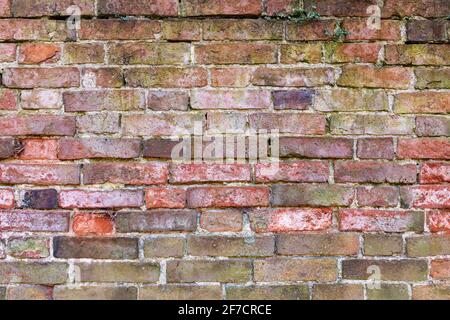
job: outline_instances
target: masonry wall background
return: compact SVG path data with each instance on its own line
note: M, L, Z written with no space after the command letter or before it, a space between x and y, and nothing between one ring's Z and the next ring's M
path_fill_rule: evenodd
M280 0L60 0L0 0L0 299L343 299L450 299L450 116L450 0L383 0L381 30L367 28L367 8L377 1L337 0L298 1ZM170 151L177 142L169 140L191 130L195 121L200 121L208 134L249 129L279 129L281 164L276 175L267 175L264 164L177 164L170 161ZM317 4L318 20L297 22L263 18L304 8L309 11ZM67 7L78 4L83 17L80 31L66 28ZM372 287L369 279L382 279L380 288Z

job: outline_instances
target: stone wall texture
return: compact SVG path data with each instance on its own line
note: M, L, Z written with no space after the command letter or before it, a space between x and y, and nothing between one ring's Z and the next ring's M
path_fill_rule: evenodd
M446 299L450 297L450 0L115 0L0 0L0 299ZM241 161L223 162L217 152L211 160L176 162L170 155L183 136L207 146L207 139L218 134L252 130L279 130L279 159L277 171L270 171L270 163ZM250 143L231 143L232 152L249 152ZM191 136L197 123L204 136ZM76 12L82 16L77 28ZM380 12L379 27L374 25Z

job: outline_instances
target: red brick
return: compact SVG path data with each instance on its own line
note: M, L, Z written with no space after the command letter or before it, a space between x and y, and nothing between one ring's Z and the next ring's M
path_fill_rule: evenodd
M156 135L160 136L164 135L168 136L177 135L182 135L191 134L193 131L195 123L202 123L205 115L197 113L181 114L183 113L158 113L153 114L137 115L128 115L122 117L122 126L124 135L137 136L145 136Z
M357 190L357 200L359 206L380 207L397 207L399 200L399 191L397 187L391 186L371 186L369 187L359 187Z
M27 40L31 41L46 40L59 41L74 40L73 34L70 34L66 26L66 21L27 19L2 19L0 22L0 40L16 41L14 40L23 41Z
M366 0L362 1L358 0L323 0L319 1L313 0L307 0L303 3L306 10L311 10L315 9L316 12L322 16L333 16L344 17L348 16L355 17L365 17L370 15L367 11L368 6L377 5L377 0Z
M0 110L16 110L18 106L18 99L17 94L15 91L6 89L0 89Z
M402 204L405 207L411 208L440 209L450 208L450 187L446 185L430 185L428 186L421 186L401 187L400 192Z
M2 79L3 79L3 83L6 87L17 88L33 88L37 87L48 88L60 88L77 87L80 83L80 76L78 68L70 68L58 67L56 68L9 68L5 69Z
M399 114L406 113L443 113L447 114L450 113L450 93L444 92L412 92L408 93L403 93L395 95L394 106L394 112Z
M57 155L58 141L53 139L45 139L47 140L39 139L25 139L20 141L23 145L23 151L19 155L19 159L24 160L58 160Z
M70 15L65 10L72 5L76 5L81 11L81 15L94 15L95 11L95 5L93 1L79 0L42 0L31 2L24 0L12 0L12 13L14 17L29 17L52 16L66 16Z
M14 62L16 59L16 51L17 45L12 43L0 43L0 63L7 62Z
M145 107L145 101L144 92L139 90L128 90L106 91L101 90L99 91L86 91L64 92L63 96L63 100L65 108L65 111L69 112L90 111L101 111L105 110L114 111L128 111L144 109Z
M367 19L351 19L347 20L344 20L342 27L350 33L346 37L346 39L351 41L360 40L376 40L397 41L401 40L401 29L400 31L401 24L399 21L391 20L381 20L381 29L371 29L367 24Z
M270 16L272 16L291 13L294 9L298 8L298 1L296 0L266 0L265 12Z
M192 92L191 99L191 104L193 109L266 109L270 107L271 103L271 96L269 91L263 90L205 90L197 90Z
M255 71L252 82L255 86L270 86L293 87L314 87L334 83L334 74L332 69L328 68L274 68L260 67Z
M69 224L70 214L69 212L55 211L41 211L19 210L5 210L0 212L0 231L36 232L65 232L69 231Z
M170 21L163 21L162 30L162 34L164 39L178 41L200 41L202 37L202 32L201 21L195 20L172 20Z
M136 0L132 2L125 0L99 0L97 5L98 7L98 13L104 15L134 15L143 16L141 15L150 16L178 16L178 0Z
M288 23L286 31L287 32L286 36L288 40L299 41L318 41L323 40L323 41L332 39L333 29L334 31L337 23L333 20L320 20L318 21L307 21L303 23Z
M410 42L421 42L425 43L436 42L445 42L446 38L446 34L447 22L440 20L435 21L427 20L409 20L406 25L407 39Z
M83 167L83 182L86 184L100 184L109 183L120 184L139 185L162 184L166 183L168 178L168 164L164 163L158 163L103 163L85 164Z
M250 181L251 179L250 165L246 164L172 164L170 168L170 183L187 183L210 182L235 182Z
M445 280L450 279L450 260L435 260L431 262L431 267L430 274L432 278Z
M187 194L187 199L188 207L192 208L225 207L249 207L268 206L269 202L269 189L265 187L200 187L196 188L189 188Z
M80 39L85 40L148 40L155 39L158 34L162 31L161 26L159 21L151 20L125 20L103 19L96 19L94 20L82 20L81 22L79 34Z
M359 62L376 63L378 60L379 53L382 47L378 44L366 43L351 43L347 44L331 44L325 46L325 54L326 60L332 63L342 63Z
M357 152L357 156L362 159L388 159L392 160L395 154L394 147L394 143L393 139L389 138L368 138L364 139L358 139Z
M14 196L14 191L11 189L0 189L0 209L9 209L14 208L15 203Z
M38 115L34 116L21 116L3 117L0 121L0 135L47 135L70 136L75 134L75 118L68 116Z
M332 210L327 208L322 209L306 208L289 208L285 209L257 209L249 211L249 214L252 228L256 233L265 232L282 232L305 231L320 231L329 229L332 224Z
M110 44L108 50L108 60L110 64L129 65L139 64L160 65L182 65L190 63L190 45L186 43L161 43L139 42L128 42L126 43L118 43Z
M283 23L276 21L258 20L218 19L206 20L203 24L203 36L204 40L281 40L283 36Z
M419 212L394 210L390 211L367 209L344 209L339 211L339 227L341 231L377 232L381 232L398 233L410 231L422 232L424 227L424 218L423 213Z
M227 0L182 0L183 14L186 16L203 16L226 15L234 15L245 16L243 15L256 16L262 14L262 4L260 0L256 0L236 1L231 2Z
M382 10L382 17L389 17L396 16L400 17L417 16L425 17L429 18L436 17L442 17L447 15L450 10L450 4L445 0L420 0L416 1L402 0L384 0L384 6Z
M415 164L403 164L369 161L336 161L334 171L335 181L339 183L394 183L407 184L416 182L417 170Z
M280 156L285 157L294 157L317 158L353 158L353 140L341 138L307 138L281 137L279 142L280 146Z
M443 211L437 210L433 210L428 212L427 213L427 223L428 227L431 232L443 232L450 233L450 211L442 210Z
M303 62L314 63L320 63L322 60L322 45L318 43L297 43L295 44L285 44L281 45L280 52L280 62L283 64L294 64Z
M266 113L259 113L255 114L249 115L249 122L250 128L257 130L279 130L280 133L287 133L309 135L320 135L325 134L326 128L326 119L323 115L315 114L285 113L280 114Z
M11 0L0 0L0 17L7 17L11 16Z
M100 191L74 190L62 190L59 194L59 205L63 208L84 208L88 209L111 208L129 208L133 207L137 208L143 205L143 196L142 191L136 190L122 190Z
M312 106L313 100L314 92L309 90L281 90L277 91L272 91L272 98L274 102L274 109L279 110L291 109L296 110L305 110Z
M5 159L10 158L15 156L20 149L21 147L17 142L15 139L7 138L3 138L5 139L0 139L0 159Z
M361 88L361 87L376 88L408 89L412 82L412 77L413 75L411 70L407 68L389 67L384 67L380 68L372 66L360 65L347 65L342 68L342 74L337 83L339 86L343 86Z
M148 209L155 208L164 208L181 209L186 207L186 190L180 188L164 187L154 187L146 189L146 205Z
M200 219L200 224L201 228L209 232L238 232L242 230L243 224L243 215L240 210L228 209L222 210L207 210L202 212Z
M269 64L277 62L277 47L272 44L235 43L225 44L209 43L211 44L204 44L195 46L195 62L198 64Z
M421 164L420 171L419 175L421 184L425 184L440 183L450 182L450 164L442 162L438 163L434 162L429 162Z
M188 110L189 104L189 95L185 92L159 90L157 91L149 91L147 95L147 108L156 111L166 111L173 110L184 111Z
M82 69L81 73L82 77L82 86L88 88L98 87L99 88L120 88L123 84L122 70L119 68L112 67L114 68L86 68Z
M443 138L412 138L408 139L401 139L398 141L397 152L397 156L402 159L450 159L450 143L449 139Z
M246 87L250 84L252 75L252 71L248 68L236 67L229 67L227 68L217 68L211 69L211 85L214 87Z
M196 67L186 68L164 67L150 67L146 68L138 68L128 69L124 71L125 83L131 87L151 87L174 88L183 88L202 87L207 85L207 72L205 69Z
M68 138L66 139L61 139L59 145L58 154L58 158L64 160L71 160L93 158L117 158L121 159L138 158L140 155L140 150L141 148L139 139L121 139L99 138L84 138L78 139Z
M72 228L76 236L94 236L109 235L113 233L114 225L113 221L109 215L105 214L76 214L73 219Z
M0 183L5 184L25 184L48 185L76 185L80 183L80 170L78 165L66 164L40 164L24 163L20 164L8 163L0 164Z
M25 64L37 64L45 62L53 63L59 60L61 50L60 46L54 44L44 43L35 43L31 44L20 45L19 52L18 62Z
M284 162L277 164L275 172L273 169L274 167L274 163L267 164L259 163L255 165L255 180L262 183L269 182L327 182L329 177L329 166L328 162L322 161L298 161L294 162Z

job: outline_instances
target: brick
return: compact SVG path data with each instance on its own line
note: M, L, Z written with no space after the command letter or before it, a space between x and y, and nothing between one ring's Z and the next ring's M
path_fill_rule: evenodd
M163 17L168 16L177 16L179 7L178 1L174 0L138 0L131 3L126 0L99 0L97 6L98 4L98 13L102 15L135 15L142 16L140 15L151 16L159 16Z
M438 138L412 138L406 139L399 139L397 149L397 154L398 158L403 159L450 159L450 155L449 151L450 145L450 141L445 138L440 139Z
M220 285L200 285L194 284L192 285L168 285L146 286L141 287L139 291L139 299L142 300L222 300L222 290Z
M210 210L202 211L200 218L200 227L205 230L209 232L237 232L242 231L243 225L243 215L241 211L237 210L229 209L223 210Z
M427 208L431 209L436 208L450 208L449 187L444 185L441 186L437 185L429 185L427 186L420 186L402 187L400 188L401 202L404 207L408 207Z
M202 26L200 21L196 20L172 20L170 21L163 21L162 30L162 34L164 39L176 41L200 41L202 37Z
M14 195L14 191L11 189L0 189L0 209L9 209L14 208L15 204Z
M53 288L48 286L34 285L27 285L25 286L9 287L7 291L8 300L53 300Z
M226 285L226 296L228 300L266 300L270 299L281 300L309 300L309 290L307 286L299 284L301 285L260 285L244 286Z
M335 161L334 174L336 183L394 183L407 184L416 182L417 176L416 164L402 164L381 162L369 161Z
M154 233L159 232L182 232L195 231L197 224L197 212L193 210L153 210L155 211L143 212L138 212L122 213L117 216L116 224L117 231L121 233L132 232Z
M380 284L380 288L367 288L367 299L370 300L409 300L409 293L408 286L404 284Z
M271 105L271 101L270 92L266 90L232 90L234 91L226 90L194 90L191 95L191 105L193 109L268 109Z
M280 232L303 231L320 231L330 229L332 222L332 209L297 208L277 209L256 209L248 212L250 219L252 229L257 233L264 232Z
M33 43L31 44L24 44L19 47L19 53L18 62L24 64L39 64L45 62L58 62L61 50L59 45L52 44L46 43Z
M222 133L229 134L237 134L237 136L243 137L245 134L247 123L247 116L243 115L241 112L212 112L207 114L206 118L206 126L207 134L218 134ZM212 136L208 141L215 142L217 137ZM225 144L222 148L225 154L227 146ZM207 142L210 137L205 137L203 142ZM204 150L204 157L206 157L206 150ZM219 152L219 150L216 151Z
M71 15L65 10L72 5L76 5L80 10L81 15L95 15L95 6L93 1L85 0L75 0L77 1L61 0L57 1L53 0L41 0L31 3L25 0L12 0L12 13L14 17L30 17L53 16L67 16Z
M424 214L419 211L382 210L368 209L343 209L339 211L339 227L341 231L375 232L399 233L411 231L418 232L423 232L424 226Z
M23 109L37 110L42 109L60 109L61 105L62 105L61 98L59 93L52 90L42 89L35 89L37 90L25 91L21 91L21 105Z
M203 16L226 15L253 16L259 16L262 12L262 6L261 1L257 0L250 0L242 2L237 2L231 3L226 0L209 0L205 1L201 0L182 0L183 15L188 16Z
M68 44L65 44L64 49L63 60L65 64L94 64L103 63L105 59L105 55L104 46L101 44L90 44L92 43L85 44L72 43Z
M11 1L9 0L2 0L0 3L0 17L7 17L11 16Z
M172 209L180 208L184 208L186 205L186 190L180 188L162 187L153 187L146 190L146 204L147 208L174 208Z
M80 183L80 170L78 165L68 164L23 164L5 163L0 165L0 183L5 184L24 184L47 185L76 185Z
M0 63L13 62L16 60L16 55L17 45L12 43L1 43L0 46Z
M352 140L348 139L322 138L289 138L281 137L279 142L280 146L280 155L284 157L295 157L318 158L353 158L353 144Z
M203 36L204 40L281 40L283 36L283 23L276 21L258 20L248 19L250 20L224 19L215 19L213 20L205 20L203 24Z
M353 260L346 260L342 261L342 275L343 279L360 280L368 280L371 275L370 267L373 266L378 267L380 270L379 276L381 281L407 281L411 282L416 281L426 281L428 272L427 260L417 260L413 259L403 260L369 260L355 259Z
M346 40L350 41L369 40L378 40L393 41L397 41L401 40L401 22L394 20L381 20L381 29L371 29L367 23L367 19L349 19L343 21L342 28L350 33L346 36Z
M269 189L265 187L197 187L188 189L187 194L187 204L189 208L230 207L245 207L268 206L269 202Z
M164 163L155 163L105 163L85 164L83 168L83 180L85 184L98 184L111 183L118 184L139 185L164 184L168 178L168 165Z
M144 240L144 256L147 258L152 258L175 257L182 257L185 252L185 238L181 237L155 237L153 238L149 238Z
M49 232L67 232L69 229L69 213L60 211L41 211L19 210L4 210L0 212L0 231Z
M450 94L445 92L415 92L411 93L403 93L395 95L394 106L394 112L399 114L404 113L450 113Z
M202 87L207 85L207 72L205 69L197 67L184 68L166 67L150 67L148 68L138 68L128 69L124 71L124 77L126 84L132 87L151 87L174 88L183 88Z
M372 66L360 65L347 65L342 68L342 74L336 83L340 86L360 88L364 87L369 88L380 88L403 89L408 89L412 82L412 72L409 68L389 67L382 67L380 68Z
M19 159L24 160L56 160L57 156L58 140L52 139L36 139L30 138L32 139L27 139L21 140L23 150L19 153Z
M20 192L20 201L19 205L23 208L36 209L55 209L58 207L57 200L57 191L54 189L43 189L39 190L25 190Z
M100 282L104 283L117 282L128 282L151 283L157 282L159 279L159 275L160 271L159 264L149 263L99 262L92 263L76 263L75 266L79 271L79 282Z
M412 295L413 300L450 300L450 286L443 284L437 284L435 285L421 285L413 286L413 290Z
M244 164L204 164L172 164L170 168L170 183L187 183L210 182L229 182L250 181L251 179L250 165Z
M430 274L432 278L445 280L449 278L450 278L450 260L435 260L431 262L431 267Z
M313 114L287 113L276 114L270 113L258 113L249 115L249 127L256 130L279 130L280 133L285 133L307 135L320 135L325 134L326 128L326 119L323 115Z
M80 76L78 68L64 67L57 67L55 68L7 68L5 69L2 77L3 83L6 87L15 88L61 88L78 87L80 83Z
M328 112L345 111L388 111L388 98L385 92L372 90L336 89L332 90L320 90L316 92L314 107L315 110Z
M11 262L7 263L0 263L0 283L16 284L20 283L27 284L37 284L48 285L61 284L67 282L68 272L68 264L55 262L47 263L39 263L17 262Z
M186 43L159 43L137 42L131 43L118 43L110 44L108 50L108 61L112 64L123 64L127 65L140 64L163 65L179 65L188 64L190 61L190 45Z
M116 190L109 191L97 191L75 190L61 190L58 197L59 205L63 208L85 208L89 209L104 208L119 208L140 207L143 203L143 193L139 190Z
M252 275L252 264L250 260L236 259L228 259L226 260L175 260L167 261L167 283L174 283L212 282L238 283L244 283L249 281Z
M294 9L298 7L298 1L296 0L267 0L265 4L265 12L270 16L275 16L280 14L284 14L291 13Z
M70 116L44 115L34 115L30 116L6 116L0 119L0 135L9 135L13 136L26 135L70 136L75 134L75 118Z
M4 138L0 139L0 159L6 159L15 156L18 150L17 149L18 145L16 140L8 138Z
M236 43L223 44L211 43L209 44L195 45L195 62L198 64L271 64L277 62L277 47L272 44L258 44Z
M416 134L419 136L450 136L450 119L445 116L416 116Z
M15 41L37 41L39 40L46 41L50 40L55 41L59 41L74 40L74 34L70 33L66 26L66 21L29 19L2 19L0 22L0 40Z
M430 44L409 44L403 45L387 45L385 49L385 60L387 64L424 65L450 65L450 56L449 49L450 45Z
M145 102L144 93L139 90L130 90L106 91L100 90L102 91L88 91L66 92L63 95L64 106L66 112L93 111L130 111L144 109L145 107Z
M277 164L277 169L274 173L270 170L273 166L273 164L265 164L261 163L255 164L255 178L256 182L263 182L261 183L270 182L327 182L329 178L329 164L324 161L298 161L294 162L284 162Z
M189 236L187 239L187 254L193 256L215 256L238 257L258 257L273 256L275 243L273 236L261 236L241 238L225 236Z
M194 129L195 123L203 123L204 119L204 115L200 113L191 113L187 114L179 113L154 113L142 115L144 114L127 115L122 117L122 126L123 134L129 136L165 136L185 135L193 133Z
M336 260L327 258L313 259L298 259L276 258L261 260L254 260L254 278L255 282L302 281L335 281L337 277L336 268Z
M324 41L333 39L331 34L336 26L336 22L332 20L320 20L316 21L307 21L304 23L287 23L286 30L286 34L287 40L292 41Z
M367 12L367 8L372 5L376 5L378 1L374 0L367 0L363 1L355 0L323 0L318 2L313 0L307 0L303 3L306 10L314 10L322 16L333 16L344 17L348 16L357 17L365 17L371 15Z
M381 48L380 44L364 43L358 43L340 44L337 43L333 44L325 44L325 61L333 63L359 63L357 62L376 63L378 60L378 58Z
M364 300L364 287L359 284L314 284L312 291L312 299L315 300Z
M446 29L447 25L446 21L418 20L411 20L406 23L407 40L411 42L423 42L427 43L432 42L445 42L446 38Z
M60 140L58 152L58 158L64 160L68 160L96 158L116 158L123 159L138 158L140 155L140 150L141 148L139 139L122 139L100 138L68 138Z
M169 139L153 138L144 141L143 146L144 148L143 153L143 157L147 158L170 159L172 159L172 150L180 143L184 141L181 139Z
M450 182L450 164L442 162L435 163L433 162L428 162L422 164L420 168L419 179L421 184L441 183Z
M49 247L50 243L49 239L39 238L10 238L8 241L8 255L17 258L36 259L45 258L49 257L50 253L50 249Z
M93 20L81 20L79 35L80 39L85 40L148 40L155 39L162 30L160 22L153 20L133 20L99 19Z
M149 91L147 95L147 108L156 111L167 111L172 110L183 111L187 111L189 107L190 99L188 93L184 92L159 90L160 91Z
M364 139L358 139L357 148L357 154L358 158L363 159L386 159L390 160L394 159L395 154L394 147L394 142L392 138L366 138Z
M410 237L406 239L406 249L408 257L424 257L446 255L450 255L450 235L444 235L427 235L415 237Z
M131 238L86 238L64 237L53 237L53 254L55 258L68 259L102 259L125 260L132 260L138 258L138 243L137 239Z
M392 235L370 234L366 234L364 237L364 256L395 256L403 254L403 239L401 235Z
M415 87L419 89L450 89L450 68L441 68L437 69L431 68L416 68L415 73L417 80Z
M330 130L332 134L337 135L341 134L346 135L350 134L355 135L409 135L414 132L415 122L413 117L382 114L334 114L330 116Z
M98 286L79 286L75 287L63 286L55 286L53 295L55 300L137 300L137 287L128 287L119 285L114 287Z
M450 6L448 2L444 0L422 0L413 2L406 0L386 0L382 12L382 16L385 17L399 16L397 17L415 16L428 17L428 18L445 16L445 13L450 10Z
M271 204L274 206L281 206L285 207L296 206L322 206L326 207L331 206L348 206L353 202L354 194L353 188L347 186L322 184L312 185L302 184L292 185L280 184L272 186L272 193Z
M108 113L110 114L105 113L105 114L98 113L96 114L90 114L86 115L78 116L76 120L77 128L78 133L86 133L103 134L111 134L118 133L120 129L120 117L118 114Z
M399 191L397 187L393 186L370 186L368 187L361 187L357 188L357 200L359 206L378 207L397 207L399 200Z
M434 211L429 211L427 214L427 223L428 227L431 232L443 232L450 233L450 212L446 211L432 210Z
M18 97L16 92L12 90L4 89L0 89L0 110L16 110L18 106Z
M228 67L224 68L215 68L211 69L211 87L232 87L241 88L249 86L251 80L252 74L252 70L248 68L236 67Z
M283 64L292 64L304 62L309 63L320 63L322 59L322 46L319 44L307 43L309 44L285 44L281 45L280 50L280 62Z
M0 300L5 300L6 298L6 287L0 287Z
M330 84L334 84L334 75L332 69L328 68L276 68L260 67L255 72L253 76L252 84L259 86L300 87L312 87Z
M309 90L280 90L272 92L272 97L274 104L274 109L279 110L305 110L312 106L313 102L314 92Z
M105 214L76 214L73 218L72 229L76 236L82 237L83 236L96 236L109 235L113 233L114 227L114 223L112 219L109 215Z
M289 255L320 256L356 256L359 252L359 234L347 234L283 234L277 235L276 242L276 251L278 255Z
M81 70L82 86L86 88L96 88L94 87L103 88L120 88L123 84L122 69L114 67L110 68L103 67L101 68L85 68Z

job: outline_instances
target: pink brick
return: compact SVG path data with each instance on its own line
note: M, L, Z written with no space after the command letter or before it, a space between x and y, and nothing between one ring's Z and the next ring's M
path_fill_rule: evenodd
M223 207L264 207L269 205L269 189L265 187L199 187L197 188L189 188L187 194L187 199L188 207L192 208Z
M50 139L46 140L40 139L25 139L21 141L23 144L23 150L18 157L22 160L57 160L58 140Z
M80 83L80 74L78 68L66 68L58 67L56 68L13 68L5 69L2 77L3 83L6 87L17 88L57 88L78 87Z
M126 0L98 0L98 11L100 14L117 15L133 15L170 16L178 16L178 0L136 0L132 1Z
M15 200L14 199L14 191L11 189L0 189L0 209L10 209L14 207Z
M230 67L228 68L216 68L211 70L211 82L213 87L247 87L250 83L252 74L251 69L247 68L237 67Z
M87 139L64 139L60 140L58 155L58 158L64 160L70 160L92 158L119 158L121 159L136 158L140 156L140 140L136 139L121 139L99 138L91 138Z
M271 95L269 91L263 90L206 90L208 91L199 90L193 92L191 98L192 109L266 109L270 107L271 103Z
M380 207L393 207L397 206L399 198L399 191L397 187L391 186L371 186L367 187L361 187L357 189L357 200L359 206Z
M59 205L63 208L85 208L89 209L108 208L136 208L142 206L143 202L143 193L139 190L123 190L101 191L70 190L69 190L62 190L58 195Z
M421 184L425 184L440 183L450 182L450 164L442 162L436 163L438 162L428 162L422 164L420 168L420 173L419 175Z
M288 182L327 182L329 177L329 166L328 162L322 161L299 161L295 162L271 163L259 163L255 165L255 178L257 182Z
M446 138L411 138L409 139L399 139L397 149L397 154L399 158L404 159L450 159L450 140Z
M16 110L18 101L17 94L15 91L6 89L0 89L0 110Z
M35 115L31 116L7 116L0 118L0 135L10 135L14 136L19 135L40 135L71 136L75 134L76 126L75 117L67 116L45 115Z
M187 16L203 16L220 15L236 15L240 16L245 15L260 15L262 11L262 4L260 0L231 1L227 0L182 0L184 11Z
M11 16L11 0L0 0L0 17L7 17Z
M250 181L251 177L250 170L250 165L246 164L172 164L170 171L170 183L211 182L229 182Z
M445 232L450 233L450 211L448 210L433 210L428 212L427 213L427 223L428 227L431 232Z
M439 209L450 208L450 186L446 185L430 185L426 186L421 186L401 187L400 191L401 193L401 199L403 204L408 207L415 208L427 208L432 209L434 208Z
M16 44L6 43L0 43L0 63L9 62L14 62L16 58L16 48L17 48Z
M437 279L447 280L450 279L450 260L435 260L431 262L431 267L430 274L432 278Z
M173 208L173 209L186 207L186 190L180 188L164 187L155 187L146 189L146 204L147 208Z
M320 135L325 134L326 126L326 117L322 115L318 114L294 113L258 113L249 115L249 122L250 128L257 130L279 130L279 133L287 133L307 135Z
M23 231L46 232L67 232L69 229L69 220L70 214L69 212L53 211L41 211L19 210L4 210L0 212L0 231Z
M76 185L80 183L80 170L78 165L70 164L40 164L26 163L20 164L8 163L0 164L0 183L5 184L25 184L48 185Z

